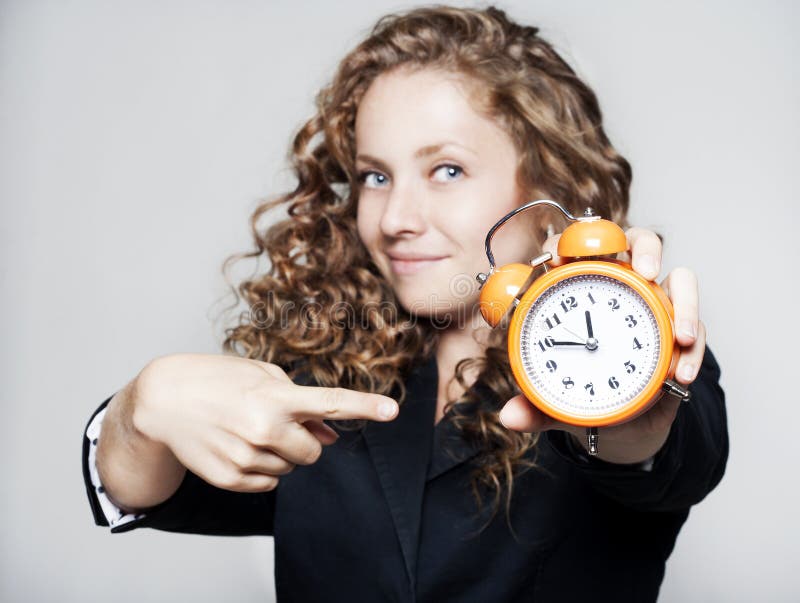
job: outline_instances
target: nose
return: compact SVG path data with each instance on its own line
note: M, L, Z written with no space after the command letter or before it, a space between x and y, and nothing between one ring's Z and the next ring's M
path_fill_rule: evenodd
M418 235L426 230L426 222L422 192L407 184L396 184L389 191L380 221L380 227L383 234L389 237L408 237Z

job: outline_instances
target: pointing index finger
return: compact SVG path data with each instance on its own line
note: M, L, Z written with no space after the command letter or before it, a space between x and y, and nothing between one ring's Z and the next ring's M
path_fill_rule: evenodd
M292 399L288 414L300 420L313 419L344 420L349 419L363 419L379 421L387 421L395 418L399 410L397 402L391 398L379 394L355 391L339 387L325 387L292 385Z

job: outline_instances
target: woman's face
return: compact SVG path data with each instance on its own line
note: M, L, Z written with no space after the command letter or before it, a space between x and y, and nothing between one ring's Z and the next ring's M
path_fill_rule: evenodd
M526 201L516 182L518 154L510 137L490 118L475 111L466 90L455 74L429 69L413 71L404 68L380 75L368 89L358 110L356 122L357 169L361 177L357 217L358 233L377 266L392 286L401 304L413 314L444 318L459 309L471 317L479 295L474 275L488 269L484 239L489 228L502 216ZM493 240L493 250L498 262L525 261L537 253L540 244L526 219L515 218Z

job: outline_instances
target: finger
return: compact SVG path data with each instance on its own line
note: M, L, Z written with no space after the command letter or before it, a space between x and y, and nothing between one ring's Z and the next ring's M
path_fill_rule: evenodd
M333 429L321 421L315 420L309 420L304 422L303 423L304 427L324 445L329 445L334 443L339 439L339 434Z
M245 455L232 459L235 465L244 473L257 473L274 476L286 475L294 469L296 464L291 462L271 451L251 447L253 451L248 451Z
M304 425L292 420L290 420L278 428L272 428L278 434L263 445L287 460L298 465L309 465L315 463L322 454L323 448L321 443Z
M549 236L542 245L542 252L550 252L552 256L552 260L548 263L553 266L557 266L564 263L564 259L559 256L557 252L558 242L561 236L561 233Z
M214 454L209 451L198 458L202 459L198 468L186 466L205 481L219 488L239 492L260 492L272 490L278 485L279 477L260 473L245 474L229 459L218 454Z
M396 401L384 395L356 391L338 387L332 388L294 385L289 388L291 404L288 410L289 415L299 420L316 419L340 420L345 419L363 419L379 421L386 421L394 419L398 415L399 408Z
M255 422L233 433L257 448L268 449L294 464L308 465L317 461L322 452L322 443L302 424L291 418L278 416L257 423Z
M660 240L654 232L640 227L632 227L626 231L626 236L628 240L633 269L644 277L650 280L655 280L660 272L662 252L662 245Z
M295 464L282 457L271 450L255 446L234 434L221 430L216 435L216 441L213 447L218 456L229 459L240 473L258 473L275 476L284 475L295 469Z
M679 383L686 385L690 384L695 380L704 356L707 333L704 325L702 321L698 321L698 333L697 337L693 343L682 350L678 366L676 372L676 378Z
M695 342L698 334L699 312L699 293L696 275L689 268L680 267L672 270L664 281L664 287L673 305L677 341L682 346L689 346Z
M230 489L239 492L261 492L270 491L276 488L279 483L279 477L272 475L268 475L261 473L245 473L240 476L235 487Z

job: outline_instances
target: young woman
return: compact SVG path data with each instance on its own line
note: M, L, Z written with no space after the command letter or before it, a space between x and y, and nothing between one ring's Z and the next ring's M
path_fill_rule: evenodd
M509 211L534 198L557 199L576 215L588 207L626 227L631 168L609 143L594 94L536 31L510 21L502 11L432 7L383 17L368 38L343 59L331 83L317 95L317 112L296 134L291 152L298 185L293 191L260 207L252 218L255 250L237 257L269 256L270 270L237 287L250 309L227 334L224 355L177 354L157 357L98 409L87 427L84 451L85 479L96 522L118 532L144 526L170 531L230 535L274 535L278 600L440 601L579 600L649 601L656 598L667 558L691 507L721 480L727 457L726 419L718 366L706 346L695 275L686 268L672 270L662 284L673 302L681 355L676 380L691 387L692 403L682 405L666 396L633 422L601 430L599 457L587 456L581 429L548 419L519 394L510 373L503 328L492 330L480 320L475 275L487 267L483 244L488 228ZM547 209L523 214L497 236L494 253L505 262L529 260L544 248L555 252L559 222ZM652 231L628 228L633 268L651 280L660 273L661 244ZM284 206L289 214L262 233L259 218L274 206Z

